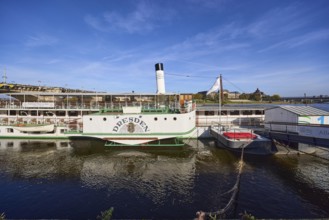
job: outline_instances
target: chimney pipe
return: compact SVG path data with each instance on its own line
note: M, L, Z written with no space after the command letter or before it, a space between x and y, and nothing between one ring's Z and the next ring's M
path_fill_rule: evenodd
M162 63L159 63L155 64L156 75L157 89L157 94L165 94L165 85L164 76L163 65Z

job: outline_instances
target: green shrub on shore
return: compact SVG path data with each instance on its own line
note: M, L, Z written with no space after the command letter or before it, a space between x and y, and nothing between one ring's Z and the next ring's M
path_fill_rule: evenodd
M97 216L97 219L106 220L111 220L113 213L114 209L112 206L111 208L106 210L100 213L102 214L99 216Z

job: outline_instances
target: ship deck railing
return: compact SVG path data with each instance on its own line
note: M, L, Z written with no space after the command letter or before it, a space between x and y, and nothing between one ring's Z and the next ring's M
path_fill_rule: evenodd
M156 103L144 102L146 103L138 102L95 102L91 103L71 102L60 102L62 103L54 102L36 102L35 106L29 107L24 106L22 102L10 102L6 101L4 102L0 102L0 109L8 110L27 110L42 109L53 110L51 109L60 110L91 110L110 109L114 110L122 109L122 107L136 107L141 106L144 110L151 109L157 109L164 108L160 106L165 106L171 108L180 108L179 104L174 102L168 104ZM49 103L49 106L43 106L44 103Z
M177 114L182 113L187 113L192 111L195 110L195 105L184 105L182 106L175 103L168 105L159 105L149 104L149 103L145 105L137 105L139 104L133 105L117 105L105 107L100 109L98 113L123 113L123 108L128 107L141 107L140 112L141 113L158 113L162 114L177 113Z
M227 121L225 122L211 121L211 123L210 127L217 129L221 128L223 130L233 130L241 132L245 131L256 130L263 130L264 128L260 124L256 124L248 123L238 124L234 122L229 122Z

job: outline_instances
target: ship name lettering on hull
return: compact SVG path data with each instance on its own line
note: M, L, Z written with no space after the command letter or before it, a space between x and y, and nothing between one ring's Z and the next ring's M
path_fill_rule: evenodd
M144 121L139 118L133 117L127 117L125 118L124 118L118 121L115 126L114 126L112 131L114 132L118 132L123 125L126 125L130 123L134 123L135 125L139 125L142 129L144 132L148 132L149 131L149 127L148 126Z

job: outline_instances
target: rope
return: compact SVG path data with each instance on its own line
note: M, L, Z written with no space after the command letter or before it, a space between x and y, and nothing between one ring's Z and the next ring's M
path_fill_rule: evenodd
M214 212L208 212L198 211L196 214L198 218L196 219L200 220L204 220L207 216L211 218L212 219L216 219L217 214L218 215L222 215L228 211L232 206L233 205L239 190L239 188L241 176L243 169L244 164L243 160L244 154L244 148L246 147L243 147L241 153L240 162L239 160L237 168L238 172L237 179L234 185L231 189L221 195L232 193L230 199L224 208Z
M212 76L200 76L192 75L184 74L180 74L170 73L166 72L166 75L175 76L181 77L192 78L204 78L202 79L211 78L215 78ZM245 93L246 93L245 91L230 81L226 78L223 77L223 80L227 82L240 91L240 92Z

